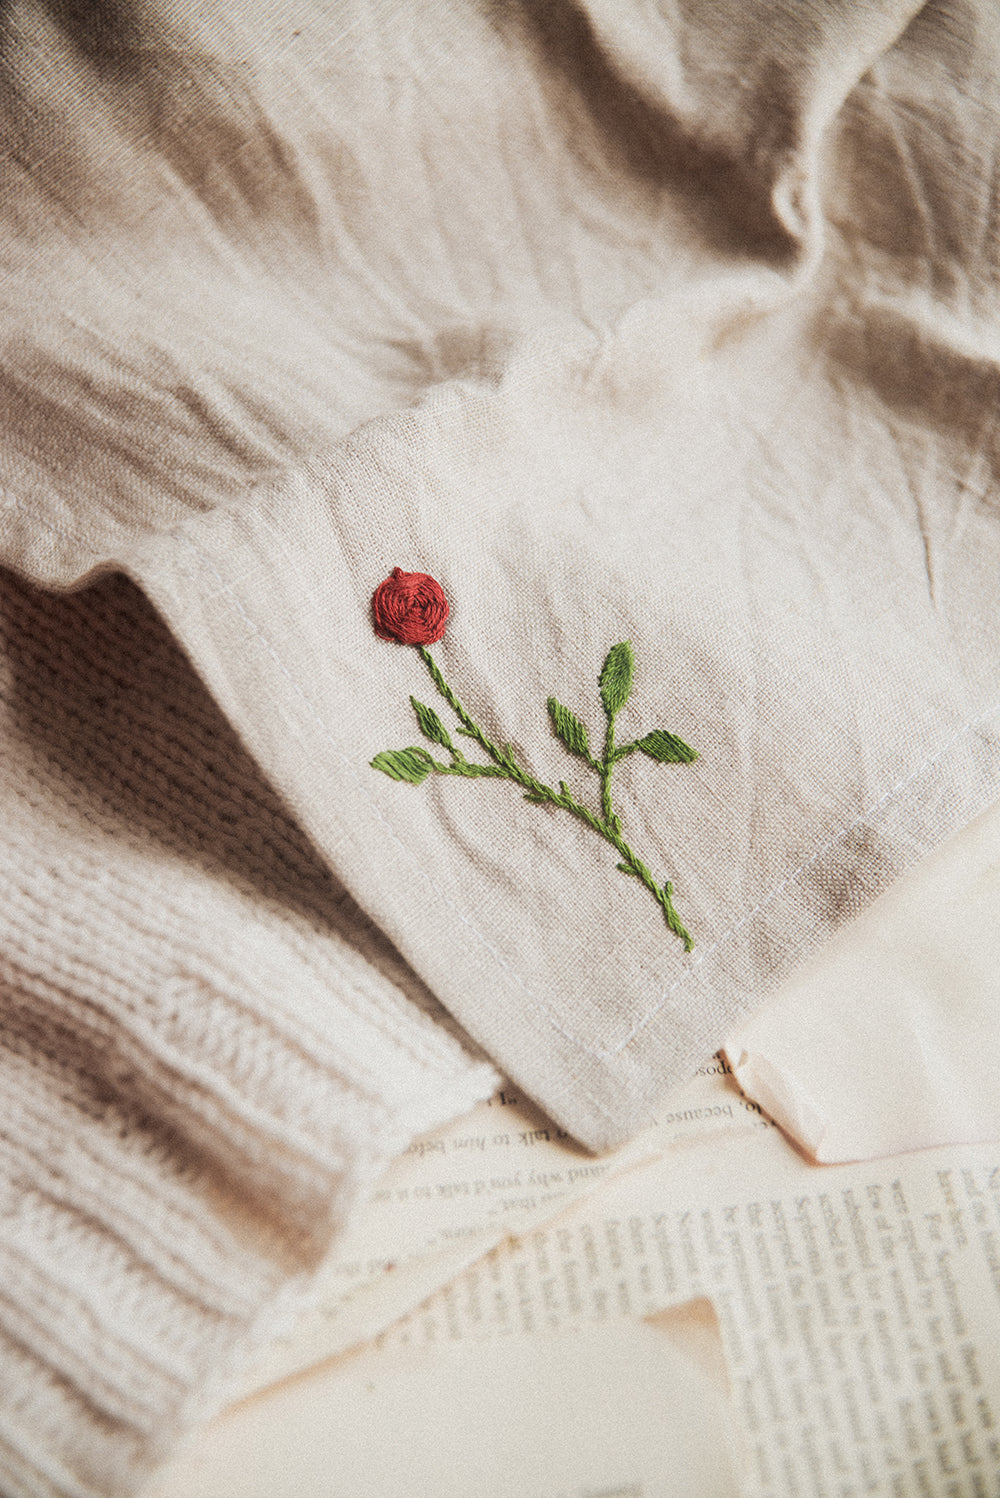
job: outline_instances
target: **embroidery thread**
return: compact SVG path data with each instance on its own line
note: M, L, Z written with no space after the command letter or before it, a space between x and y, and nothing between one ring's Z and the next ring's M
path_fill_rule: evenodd
M638 750L660 764L689 764L698 759L698 753L674 734L659 728L618 747L615 740L616 718L631 697L635 665L631 643L626 640L610 647L597 681L606 722L602 757L593 755L585 723L552 696L546 704L555 734L570 752L584 761L600 780L600 815L576 799L563 779L557 792L517 764L511 745L496 746L467 712L444 677L426 646L443 638L450 608L439 584L427 574L403 572L398 566L373 594L372 611L375 631L382 638L416 646L437 690L459 720L455 734L476 741L491 763L468 761L433 708L410 696L418 726L427 740L449 752L450 764L437 761L422 745L381 752L371 762L372 767L398 781L420 784L432 773L465 777L508 779L520 786L527 802L564 809L593 830L619 853L619 871L640 881L660 906L669 929L690 952L695 944L673 905L671 880L659 885L645 863L635 854L622 835L623 822L612 803L611 780L615 764Z

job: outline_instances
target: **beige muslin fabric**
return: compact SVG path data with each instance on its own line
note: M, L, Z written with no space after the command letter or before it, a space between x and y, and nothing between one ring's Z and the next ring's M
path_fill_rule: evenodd
M235 1187L254 1222L275 1205L281 1231L321 1243L358 1180L420 1118L465 1104L493 1075L434 1013L431 992L504 1069L589 1145L608 1146L649 1120L665 1090L704 1058L746 1012L919 857L980 812L1000 789L996 445L1000 25L994 5L584 0L76 4L73 0L11 0L2 13L0 535L12 607L8 797L3 859L17 894L0 911L0 942L16 954L9 1048L56 1141L86 1113L116 1170L115 1138L167 1137L189 1201L219 1221L205 1179ZM600 734L597 674L611 644L632 640L637 676L618 736L666 728L701 751L696 764L663 767L635 754L616 768L616 802L629 840L673 895L697 946L689 956L608 846L563 812L526 804L511 784L436 777L415 788L375 773L373 755L416 742L411 693L449 716L416 652L375 637L367 608L373 588L397 565L437 576L453 608L436 660L471 713L539 778L594 798L593 775L554 738L544 704L554 694ZM75 1360L46 1340L68 1312L19 1280L4 1313L17 1344L50 1392L27 1399L6 1448L33 1473L59 1447L52 1492L93 1491L102 1461L121 1489L196 1403L209 1366L270 1304L283 1273L268 1267L220 1342L172 1369L175 1393L129 1413L137 1375L89 1301L95 1342ZM389 1070L364 1066L373 1012L393 1014ZM195 1075L204 993L230 1027ZM101 757L107 711L116 764L145 766L127 795ZM356 1076L360 1066L380 1124L369 1156ZM235 759L245 790L218 792L219 766ZM95 1365L123 1369L112 1393L84 1376ZM162 1316L151 1345L191 1346ZM9 1179L35 1180L37 1150ZM299 873L277 875L287 843Z

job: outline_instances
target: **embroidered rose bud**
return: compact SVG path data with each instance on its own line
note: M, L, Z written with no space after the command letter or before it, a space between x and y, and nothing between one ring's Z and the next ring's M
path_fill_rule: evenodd
M431 644L443 639L450 611L448 602L440 585L432 576L418 572L406 572L397 566L375 591L371 604L375 631L381 638L419 646Z

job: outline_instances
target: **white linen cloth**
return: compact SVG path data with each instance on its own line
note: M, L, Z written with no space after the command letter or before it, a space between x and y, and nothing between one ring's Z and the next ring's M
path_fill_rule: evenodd
M748 1011L918 858L981 812L1000 788L996 457L999 23L992 4L608 3L107 3L13 0L3 13L0 545L11 574L3 868L11 877L0 940L10 957L7 1051L25 1111L7 1177L16 1212L84 1116L111 1174L80 1203L60 1173L58 1239L86 1222L146 1253L97 1209L130 1149L162 1162L143 1199L178 1190L215 1224L233 1188L252 1221L321 1245L363 1175L413 1127L479 1097L494 1073L434 1013L428 989L519 1084L587 1144L603 1148L633 1132ZM220 1343L159 1318L145 1345L186 1348L167 1400L155 1386L137 1411L136 1374L89 1299L94 1344L73 1355L51 1331L68 1317L46 1284L10 1279L0 1325L12 1346L6 1459L12 1491L123 1491L198 1404L213 1362L272 1302L283 1273L265 1268ZM456 725L415 651L376 638L367 607L373 588L396 566L436 576L453 610L435 659L468 710L535 777L599 807L594 774L553 736L545 701L554 695L601 737L597 675L611 645L630 639L637 666L618 741L666 729L699 750L698 762L663 766L635 753L615 769L615 804L630 842L672 894L696 947L689 955L592 827L498 779L396 782L370 768L375 754L418 742L411 693ZM371 1066L370 1025L388 1011L388 1061ZM205 995L230 1028L204 1052ZM273 1157L274 1117L292 1130ZM289 841L297 872L276 874Z

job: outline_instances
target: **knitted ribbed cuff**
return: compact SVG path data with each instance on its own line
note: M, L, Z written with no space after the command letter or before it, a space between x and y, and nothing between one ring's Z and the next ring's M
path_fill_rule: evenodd
M0 854L0 987L4 995L0 1034L0 1487L5 1498L104 1498L131 1493L189 1425L210 1412L222 1378L303 1293L328 1241L372 1176L412 1135L467 1110L495 1085L495 1075L341 936L278 911L154 844L119 837L37 776L18 779L8 764L7 817Z

